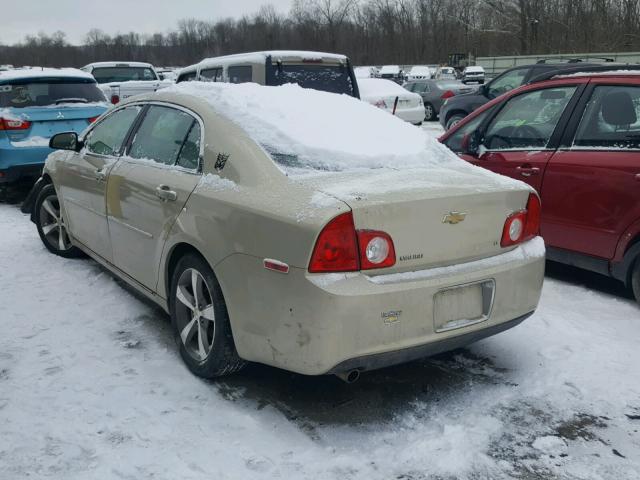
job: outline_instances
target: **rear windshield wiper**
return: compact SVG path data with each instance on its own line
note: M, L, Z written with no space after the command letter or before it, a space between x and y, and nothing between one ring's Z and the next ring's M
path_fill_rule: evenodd
M63 98L55 101L56 106L57 105L63 103L88 103L88 100L84 98Z

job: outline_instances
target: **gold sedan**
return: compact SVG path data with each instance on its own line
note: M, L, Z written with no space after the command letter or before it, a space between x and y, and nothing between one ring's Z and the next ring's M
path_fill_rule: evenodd
M50 146L58 151L51 154L35 190L32 217L47 250L67 258L85 253L170 313L182 358L193 373L208 378L235 372L250 360L309 375L335 373L352 382L362 372L454 349L514 326L533 313L539 301L544 271L544 243L538 235L541 202L530 187L467 164L416 128L354 98L293 86L272 87L192 82L126 101L102 116L81 135L66 133L53 136Z

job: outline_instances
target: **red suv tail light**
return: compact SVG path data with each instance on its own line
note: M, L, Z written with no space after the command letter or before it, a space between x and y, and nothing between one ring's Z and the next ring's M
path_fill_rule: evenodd
M308 269L310 273L345 272L382 268L393 266L396 260L394 244L390 236L385 232L370 230L355 230L352 212L347 212L332 219L322 230L316 242Z
M506 220L503 230L501 241L501 246L506 247L518 244L536 237L539 233L540 225L541 203L539 198L536 194L532 193L529 197L526 209L512 214Z
M447 90L442 94L440 98L443 99L447 99L452 97L456 95L455 94L453 91L449 90Z
M99 116L93 116L95 117L91 117L87 119L88 123L91 124L95 122Z
M25 130L31 127L31 122L25 120L15 119L8 119L0 117L0 130Z
M120 102L120 98L119 95L113 94L110 99L111 103L114 105L118 104Z

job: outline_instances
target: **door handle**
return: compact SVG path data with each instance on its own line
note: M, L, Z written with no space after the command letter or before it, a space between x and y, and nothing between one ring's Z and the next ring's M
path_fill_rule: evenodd
M95 179L99 182L103 182L106 180L106 176L107 176L104 170L102 169L97 169L95 173Z
M165 185L159 185L155 190L157 197L164 201L175 201L177 198L177 193L174 191L169 186Z
M522 175L520 176L528 177L539 174L540 170L538 167L523 166L519 166L515 169Z

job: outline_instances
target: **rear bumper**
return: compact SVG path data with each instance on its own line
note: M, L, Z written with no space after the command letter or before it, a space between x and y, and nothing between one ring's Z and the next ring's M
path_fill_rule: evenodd
M24 177L40 177L44 164L47 157L53 150L47 147L42 147L4 148L0 145L0 183L9 183L14 182Z
M471 332L437 342L430 343L400 350L365 356L347 360L334 367L328 374L337 374L357 370L361 371L378 369L436 355L445 352L460 348L515 327L531 316L535 312L530 312L511 320L476 331Z
M425 113L424 106L420 105L418 107L408 108L400 110L397 110L395 115L399 118L407 122L414 124L420 123L424 121L425 117Z
M246 255L233 255L215 267L226 300L237 350L242 358L309 375L332 373L353 369L364 370L383 367L457 348L515 326L537 308L544 276L545 261L543 241L538 238L507 253L476 262L403 274L370 276L360 272L344 274L309 274L305 269L291 268L287 276L263 269L260 259ZM481 320L462 324L447 329L437 328L436 299L438 294L451 288L488 281L494 285L487 316Z
M42 173L44 162L39 163L20 165L15 165L4 168L0 167L0 184L13 183L25 178L38 178Z

